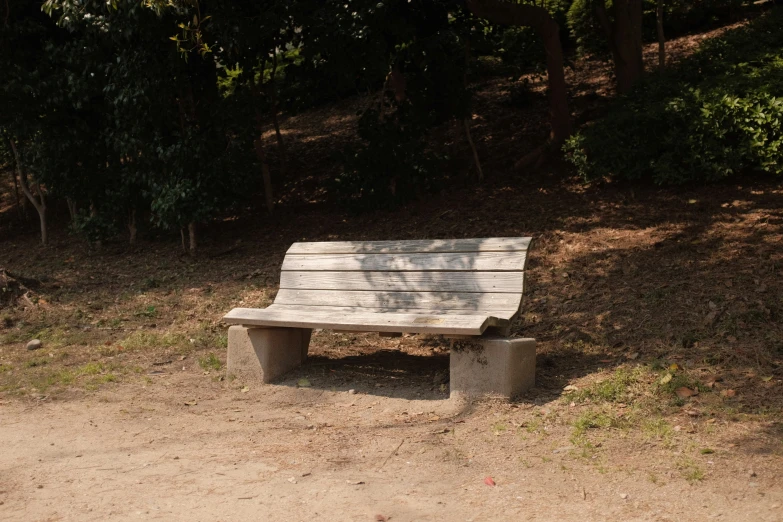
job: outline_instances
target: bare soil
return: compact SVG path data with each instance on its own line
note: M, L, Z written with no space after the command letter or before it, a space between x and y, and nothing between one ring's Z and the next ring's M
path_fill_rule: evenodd
M673 189L615 184L583 185L554 160L533 172L513 172L509 167L543 138L545 105L510 110L502 99L510 81L489 80L480 88L475 130L489 179L478 187L472 183L468 158L449 192L399 210L354 216L324 203L322 186L330 171L329 152L351 138L355 100L286 120L285 129L303 175L284 187L276 217L235 216L202 231L202 251L196 259L182 254L174 237L147 238L134 248L118 242L91 247L67 235L55 214L50 248L39 248L31 225L20 226L8 201L0 203L0 266L24 291L0 312L0 520L248 519L273 520L783 520L783 187L769 178ZM234 380L224 372L226 329L219 318L233 306L266 306L274 299L283 253L293 241L516 236L534 236L526 297L514 334L538 339L537 387L511 402L488 399L470 403L448 400L448 342L437 337L407 336L396 339L322 331L313 336L310 361L279 383L266 386ZM442 143L471 158L457 129L444 128ZM28 351L25 344L34 337L44 341L41 350ZM599 112L603 101L590 98L585 106ZM671 44L687 50L694 36Z

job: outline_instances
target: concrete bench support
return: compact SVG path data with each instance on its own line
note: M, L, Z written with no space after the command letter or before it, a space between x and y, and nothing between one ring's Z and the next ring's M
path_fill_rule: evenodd
M228 339L227 373L246 380L267 383L274 381L284 374L299 366L306 360L312 329L292 328L255 328L234 325L229 328Z
M478 397L488 395L510 398L521 393L535 385L536 343L534 339L490 337L471 339L455 339L452 343L450 358L450 394L451 398L466 397Z

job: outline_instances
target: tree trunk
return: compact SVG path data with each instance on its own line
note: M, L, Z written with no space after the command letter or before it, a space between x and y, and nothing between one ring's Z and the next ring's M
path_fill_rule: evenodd
M475 165L477 169L478 176L478 181L482 181L484 177L483 172L478 153L472 138L470 128L470 118L466 117L463 121L467 139L471 149L473 156Z
M270 82L268 86L270 91L272 118L279 150L280 164L280 172L281 178L285 179L287 171L287 154L285 144L280 129L278 114L278 103L275 83L275 79L278 62L277 59L277 53L275 49L273 60L273 66L270 75Z
M629 91L641 77L644 71L641 34L642 14L642 0L614 0L612 7L613 21L609 18L603 0L595 0L595 6L596 14L607 36L614 61L618 92L625 93Z
M70 198L66 198L66 202L67 204L72 225L75 225L78 213L78 209L76 203Z
M20 184L25 195L35 208L39 215L42 245L46 246L48 243L48 233L46 215L46 203L44 194L39 183L35 185L37 195L34 195L30 187L25 173L22 168L20 159L16 145L13 140L9 140L12 152L15 160L17 173L19 177Z
M16 208L20 219L24 217L25 211L22 201L26 201L20 197L19 186L16 173L13 169L10 172L13 179L14 189Z
M484 177L478 153L471 135L470 126L470 115L463 119L464 128L466 133L466 136L472 152L478 176L478 182L482 181ZM465 67L463 77L463 86L467 91L468 85L468 79L467 74L469 66L470 56L470 42L466 38L465 47Z
M262 116L258 109L258 105L255 105L255 117L259 134L258 138L254 142L254 147L256 155L262 167L262 178L264 189L265 202L268 213L271 215L274 209L274 200L272 190L271 174L262 139L263 136L262 131L263 127L262 122ZM257 84L251 81L251 89L253 94L256 99L260 99L263 86L263 75L261 75ZM261 69L263 71L265 67L265 62L262 62Z
M137 234L136 215L136 208L131 209L128 222L129 236L129 243L132 245L136 243Z
M658 44L658 51L659 67L661 71L664 69L666 60L665 45L665 37L663 24L664 8L664 0L657 0L656 13L656 21Z
M559 26L544 7L506 2L499 0L466 0L466 6L475 16L486 19L495 24L531 27L539 34L543 41L547 57L547 71L548 75L551 130L551 139L557 144L561 143L572 134L573 128L567 97L567 87L564 74L562 46L559 36Z
M271 215L274 209L274 202L272 190L271 176L269 167L263 145L261 135L255 142L255 151L258 158L261 163L262 169L262 176L264 187L264 192L267 211Z
M189 254L194 255L197 249L197 243L196 224L192 222L188 224L189 246Z

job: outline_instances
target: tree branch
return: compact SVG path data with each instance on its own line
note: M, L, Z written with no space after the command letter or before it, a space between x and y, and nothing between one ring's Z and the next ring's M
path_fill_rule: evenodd
M22 168L20 159L16 145L12 139L9 139L10 146L14 157L17 171L22 189L24 194L31 202L39 213L45 209L45 205L37 200L30 189L27 177ZM39 185L38 192L42 197Z

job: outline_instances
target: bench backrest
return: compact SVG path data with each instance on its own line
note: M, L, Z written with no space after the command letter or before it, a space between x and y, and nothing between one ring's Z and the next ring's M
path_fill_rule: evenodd
M530 238L488 238L482 239L346 242L303 242L293 244L287 252L282 268L280 288L274 303L291 306L344 307L415 313L443 312L462 313L486 312L493 316L512 319L519 310L524 286L524 270Z

